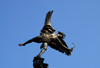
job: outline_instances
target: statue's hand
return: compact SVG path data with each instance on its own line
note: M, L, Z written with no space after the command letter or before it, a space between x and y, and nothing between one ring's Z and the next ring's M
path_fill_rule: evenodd
M24 46L23 43L21 44L17 44L20 46Z

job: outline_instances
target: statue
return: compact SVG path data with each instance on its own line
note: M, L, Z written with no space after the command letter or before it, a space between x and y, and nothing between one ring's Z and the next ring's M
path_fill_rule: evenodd
M66 35L62 32L58 32L58 34L55 33L55 30L52 26L50 21L52 13L53 13L53 11L49 11L46 16L44 25L40 33L40 36L38 36L29 40L24 43L19 44L19 46L24 46L29 43L34 42L38 43L42 43L41 47L39 48L42 49L41 52L36 56L39 58L41 58L41 55L46 51L48 46L49 46L54 49L59 51L60 52L65 53L67 55L71 55L71 51L72 52L74 47L73 46L70 50L67 45L64 41L63 39L64 39Z

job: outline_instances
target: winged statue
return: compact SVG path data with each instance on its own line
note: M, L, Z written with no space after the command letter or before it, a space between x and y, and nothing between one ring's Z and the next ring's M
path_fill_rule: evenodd
M37 57L41 57L42 54L46 51L48 46L49 46L54 49L59 51L60 52L65 53L67 55L71 55L71 51L72 52L74 47L73 46L70 50L67 45L63 39L64 39L66 35L62 32L59 32L59 30L57 35L55 32L55 30L52 26L50 20L51 20L51 16L53 12L54 11L49 11L46 15L45 22L43 27L40 33L40 36L35 37L29 40L24 43L19 44L19 46L24 46L29 43L34 42L38 43L42 43L42 46L41 44L40 49L43 49L41 51L37 56Z

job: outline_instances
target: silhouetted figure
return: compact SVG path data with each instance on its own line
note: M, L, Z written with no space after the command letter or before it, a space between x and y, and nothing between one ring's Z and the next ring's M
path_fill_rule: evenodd
M20 46L24 46L29 43L34 42L38 43L42 43L41 47L39 48L43 49L41 51L37 56L37 57L41 57L42 54L46 51L48 46L49 46L54 49L59 51L60 52L65 53L67 55L71 55L71 51L72 52L74 47L73 46L70 50L67 45L64 41L63 39L65 38L65 34L61 32L58 32L58 34L55 33L55 29L52 27L50 22L51 16L53 12L54 11L49 11L46 16L44 25L40 33L40 36L38 36L27 41L24 43L18 45Z

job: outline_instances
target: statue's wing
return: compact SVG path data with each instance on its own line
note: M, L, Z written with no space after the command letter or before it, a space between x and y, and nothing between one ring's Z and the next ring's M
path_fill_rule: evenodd
M51 27L51 21L50 23L52 12L53 14L53 11L49 11L46 15L45 21L44 25L50 25Z
M71 55L71 53L73 49L73 46L70 50L67 45L64 41L63 39L58 39L60 38L56 39L56 41L53 41L49 43L49 46L54 49L59 51L60 52L65 53L67 55Z
M53 12L54 11L49 11L46 15L45 22L43 27L41 31L41 33L46 33L47 31L51 33L55 31L55 30L52 26L50 20L51 20L51 16Z

